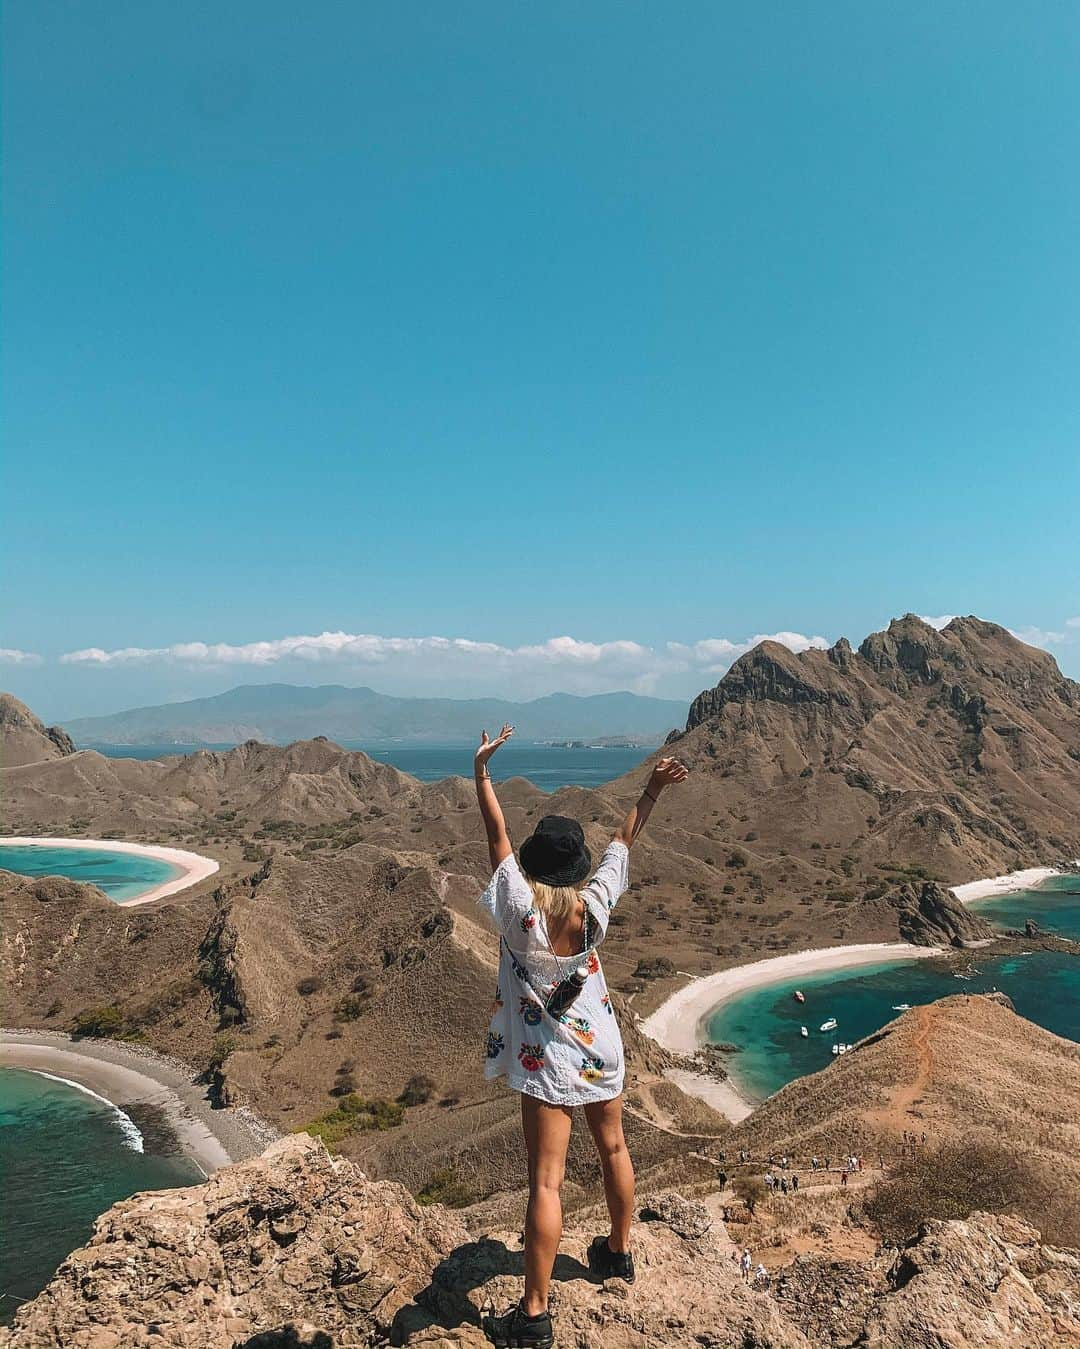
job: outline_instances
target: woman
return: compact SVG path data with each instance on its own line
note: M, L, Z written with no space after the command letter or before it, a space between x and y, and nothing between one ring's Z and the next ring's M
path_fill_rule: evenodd
M547 1293L563 1227L560 1196L574 1107L581 1106L599 1152L611 1230L593 1240L588 1253L590 1269L599 1277L635 1281L629 1236L634 1199L634 1174L622 1131L623 1047L596 948L604 938L611 911L628 885L628 853L663 789L687 778L687 769L671 757L660 760L586 885L592 863L580 824L564 817L545 816L515 858L487 766L492 755L512 736L514 727L506 725L493 741L484 732L474 760L477 796L486 831L493 879L479 900L500 936L499 980L487 1040L486 1078L506 1076L508 1085L520 1093L530 1190L525 1229L525 1287L522 1301L503 1316L484 1318L483 1329L495 1346L542 1349L554 1343Z

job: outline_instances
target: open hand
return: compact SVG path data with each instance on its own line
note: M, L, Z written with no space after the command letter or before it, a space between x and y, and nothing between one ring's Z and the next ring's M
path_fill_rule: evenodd
M474 756L474 764L477 770L482 770L496 750L514 734L514 726L505 723L496 739L490 739L486 730L482 732L481 743Z
M650 776L649 783L649 788L655 796L665 787L683 782L688 776L689 770L682 762L672 757L664 757L657 762Z

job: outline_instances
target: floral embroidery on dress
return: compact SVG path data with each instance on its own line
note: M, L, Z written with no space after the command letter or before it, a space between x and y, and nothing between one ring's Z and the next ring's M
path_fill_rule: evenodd
M514 975L522 982L527 982L527 971L523 965L516 959L512 952L509 952L510 956L511 965Z
M590 952L586 963L589 973L594 974L598 973L600 969L600 962L597 954L594 950Z
M562 1017L561 1021L587 1046L591 1046L595 1037L591 1024L585 1019L574 1017Z
M502 1051L504 1047L504 1039L502 1035L489 1030L487 1037L486 1048L486 1054L487 1058L492 1059L496 1058Z
M537 919L536 908L531 908L520 918L520 925L523 931L527 932L535 927Z
M543 1051L540 1043L534 1044L522 1043L518 1053L518 1057L523 1067L530 1072L540 1071L543 1067Z
M603 1077L604 1060L598 1056L585 1056L582 1060L580 1075L586 1082L597 1082Z
M601 1003L608 1013L613 1015L613 1009L611 1005L610 996L605 993L601 999Z
M520 1000L520 1013L526 1025L536 1025L541 1022L543 1009L539 1003L524 995Z
M495 993L494 999L491 1005L490 1015L494 1016L496 1012L503 1007L501 987L497 986Z

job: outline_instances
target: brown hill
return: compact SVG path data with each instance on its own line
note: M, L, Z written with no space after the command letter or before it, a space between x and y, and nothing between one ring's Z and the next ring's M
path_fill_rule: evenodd
M108 1346L219 1349L268 1349L272 1346L354 1349L374 1343L476 1349L486 1344L478 1324L482 1304L516 1297L520 1288L521 1255L516 1233L493 1232L476 1241L456 1216L439 1207L420 1208L397 1185L369 1180L348 1162L332 1162L320 1145L301 1135L272 1145L262 1157L221 1171L205 1185L131 1198L100 1218L90 1244L68 1257L42 1295L19 1310L13 1328L0 1330L0 1344L13 1349L104 1349ZM553 1301L561 1343L619 1349L740 1345L747 1349L792 1349L859 1344L891 1349L981 1349L991 1344L1057 1349L1080 1338L1080 1258L1044 1244L1032 1228L1014 1219L977 1214L965 1221L929 1223L901 1253L879 1252L859 1262L802 1262L797 1274L808 1295L796 1299L783 1281L775 1293L742 1284L725 1228L706 1207L669 1193L647 1194L634 1235L639 1270L636 1286L591 1283L582 1260L593 1227L570 1227L555 1275Z
M1002 995L959 995L907 1011L821 1071L788 1084L733 1130L729 1146L747 1148L756 1156L843 1157L855 1152L875 1164L879 1156L893 1157L906 1134L932 1146L954 1138L989 1140L1053 1181L1062 1207L1075 1212L1075 1196L1080 1185L1080 1047L1018 1016Z
M1050 654L1024 645L1001 627L975 618L956 618L940 633L910 613L864 641L856 653L843 638L828 651L810 650L797 655L774 643L764 642L735 663L717 686L697 697L673 750L699 770L698 793L732 813L767 845L805 857L815 843L843 849L863 871L879 863L918 863L937 876L959 881L1077 852L1080 809L1080 686L1062 675Z
M56 759L75 753L75 747L69 736L59 727L47 727L19 700L9 693L0 693L0 765L6 768Z
M445 875L366 844L325 856L280 854L216 890L134 909L117 906L95 888L56 878L35 881L0 871L0 967L9 1025L135 1037L206 1072L209 1092L223 1103L247 1103L282 1129L300 1128L326 1115L351 1094L378 1104L379 1120L365 1115L335 1136L336 1146L376 1174L393 1176L417 1191L448 1165L473 1199L524 1185L516 1097L482 1078L482 1046L496 974L496 941L468 912L454 912L442 899ZM630 1132L642 1160L658 1160L680 1150L678 1139L635 1119ZM569 1168L572 1182L591 1180L595 1163L580 1139ZM638 1057L647 1070L658 1067L657 1047L647 1041ZM396 1104L412 1083L407 1110ZM627 1037L632 1053L636 1044L631 1023Z

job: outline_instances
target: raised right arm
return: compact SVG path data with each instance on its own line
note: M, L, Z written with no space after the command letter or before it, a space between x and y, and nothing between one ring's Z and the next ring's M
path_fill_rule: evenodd
M624 844L627 848L631 847L644 826L661 792L668 786L683 782L688 777L688 769L679 761L671 757L664 757L657 762L639 799L631 808L614 837L614 841Z

